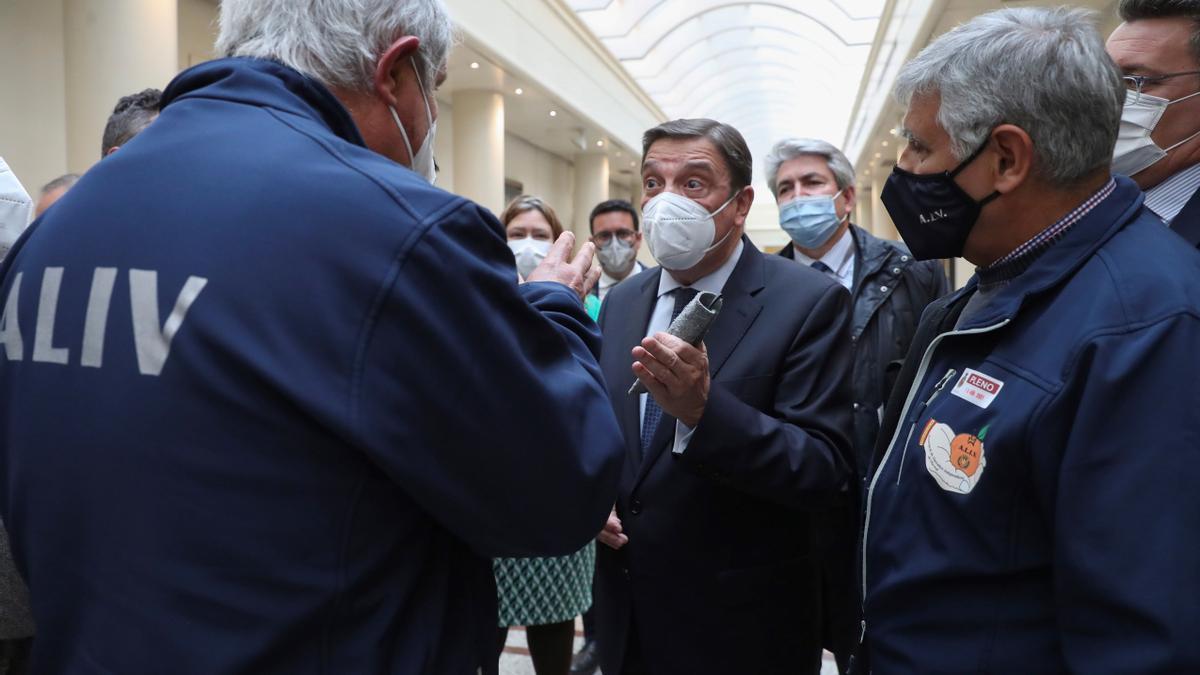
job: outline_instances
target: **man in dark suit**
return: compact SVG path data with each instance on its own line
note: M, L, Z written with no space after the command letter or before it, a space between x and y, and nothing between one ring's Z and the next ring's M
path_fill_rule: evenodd
M1122 71L1128 91L1114 156L1113 172L1130 176L1145 193L1145 206L1193 246L1200 247L1200 0L1180 2L1163 2L1159 0L1122 0L1117 8L1123 22L1109 37L1105 48Z
M848 499L854 468L850 439L849 295L840 285L816 271L757 251L742 230L753 199L751 153L735 128L709 120L676 120L647 131L643 140L644 230L648 246L660 265L613 289L599 318L606 345L600 362L626 442L626 460L614 512L599 537L597 587L602 670L609 675L818 673L821 659L821 603L814 510ZM696 348L664 332L672 317L698 291L721 292L725 304L704 342ZM650 391L640 397L626 394L635 377Z

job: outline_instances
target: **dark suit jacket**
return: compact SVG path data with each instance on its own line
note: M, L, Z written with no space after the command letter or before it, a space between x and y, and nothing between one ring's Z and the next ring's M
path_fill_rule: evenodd
M850 294L822 274L775 256L764 256L746 239L743 255L724 288L725 305L706 340L713 380L705 412L683 454L671 453L676 419L665 414L644 461L638 463L640 430L638 397L625 394L633 379L631 350L643 337L656 301L661 268L650 269L611 290L599 318L605 342L601 364L628 449L616 508L630 542L619 551L599 545L596 584L602 670L619 675L631 631L636 631L644 666L655 675L815 673L819 670L821 601L814 511L845 499L854 470L850 436Z
M1171 228L1186 239L1192 246L1200 248L1200 190L1189 199L1182 211L1174 218L1171 224Z

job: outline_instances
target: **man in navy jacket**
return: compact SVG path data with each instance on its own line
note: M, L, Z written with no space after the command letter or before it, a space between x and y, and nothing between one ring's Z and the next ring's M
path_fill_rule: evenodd
M928 307L886 412L866 510L863 577L867 651L873 672L966 673L1200 673L1200 542L1200 497L1191 468L1200 458L1200 358L1200 258L1146 210L1136 184L1108 172L1125 90L1085 11L1023 8L985 14L942 36L900 71L897 96L908 108L903 123L907 145L881 196L916 258L963 255L980 268L965 288Z
M579 300L596 277L590 244L573 263L563 260L571 239L563 239L521 287L500 226L488 211L429 185L435 81L444 70L451 25L437 0L380 1L360 36L331 29L360 20L348 3L323 3L339 21L264 0L225 0L220 49L237 57L193 67L169 85L160 120L94 169L19 242L3 272L0 389L0 504L20 569L29 582L37 628L32 667L39 673L473 673L491 651L497 610L490 556L566 554L583 546L601 526L616 494L621 440L597 363L599 335ZM365 74L358 72L358 41L378 55Z

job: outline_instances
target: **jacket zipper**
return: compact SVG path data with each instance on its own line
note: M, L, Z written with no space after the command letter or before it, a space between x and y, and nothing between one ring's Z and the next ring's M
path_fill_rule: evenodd
M921 405L916 411L905 442L901 457L896 484L899 486L905 462L908 448L911 442L911 437L915 429L915 425L923 413L928 407L938 396L946 385L957 373L956 369L950 368L937 384L929 397Z
M926 349L903 406L897 427L886 451L869 485L866 503L863 533L861 544L861 601L863 605L863 618L861 625L860 646L864 643L867 630L867 623L865 619L865 603L867 588L867 547L870 524L873 495L876 484L887 463L900 432L902 422L906 419L915 394L919 390L932 359L933 353L938 344L945 338L952 335L964 335L985 333L999 329L1011 322L1012 318L1007 318L1000 322L987 327L958 331L949 331L935 337Z

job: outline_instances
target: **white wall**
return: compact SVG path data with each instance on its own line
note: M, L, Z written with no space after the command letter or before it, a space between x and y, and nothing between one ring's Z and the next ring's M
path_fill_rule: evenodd
M0 91L4 92L0 112L0 153L31 194L36 198L36 191L44 184L67 171L65 72L62 0L2 0L0 4L0 64Z
M213 48L218 32L217 18L218 12L216 4L210 0L177 0L179 71L216 57Z
M505 178L521 182L525 193L539 196L553 208L564 226L569 229L574 215L574 167L572 163L557 155L547 152L512 134L505 134Z
M437 101L438 106L437 129L437 134L435 138L434 151L435 160L438 168L437 186L449 192L454 192L454 133L453 108L449 101L439 97Z

